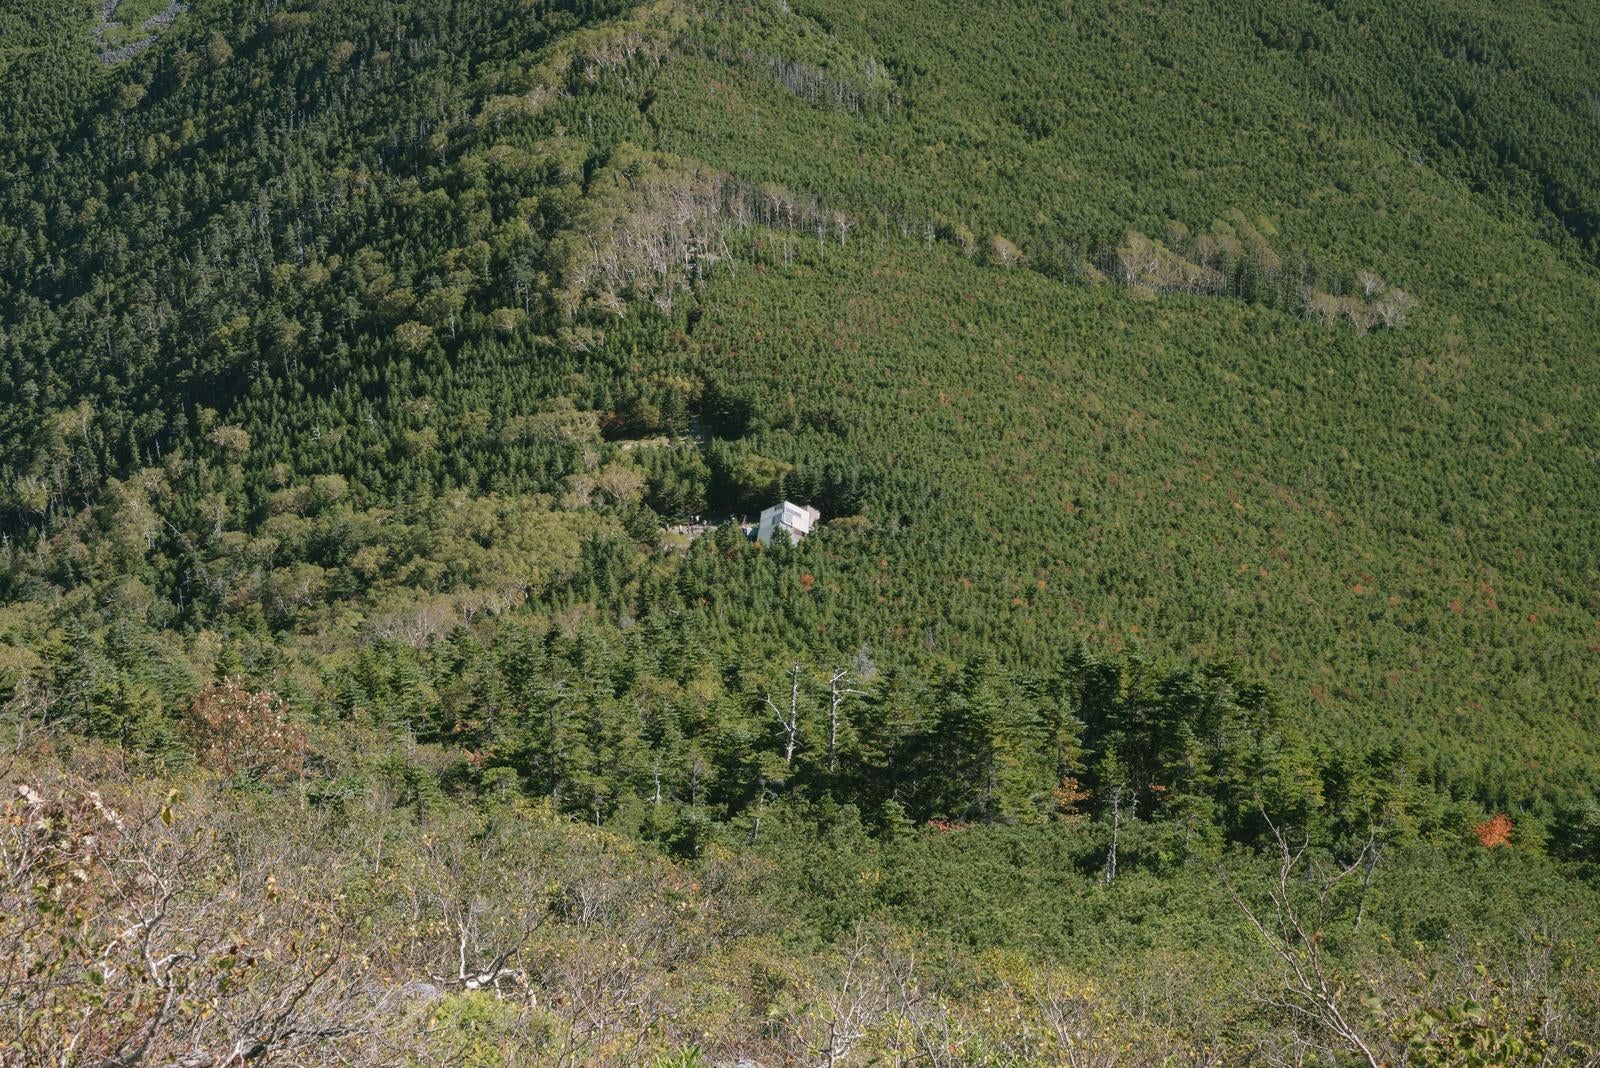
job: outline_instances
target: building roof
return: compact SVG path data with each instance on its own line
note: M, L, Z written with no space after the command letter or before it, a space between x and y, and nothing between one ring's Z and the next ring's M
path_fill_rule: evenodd
M764 510L761 517L764 522L770 517L775 521L790 525L802 524L808 526L820 520L820 512L813 507L800 505L785 500Z

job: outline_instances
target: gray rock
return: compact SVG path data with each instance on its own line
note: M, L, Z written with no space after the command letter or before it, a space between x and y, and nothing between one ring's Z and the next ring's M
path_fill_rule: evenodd
M414 980L404 984L400 991L401 995L409 1000L430 1001L440 998L443 994L439 987L429 982L418 980Z

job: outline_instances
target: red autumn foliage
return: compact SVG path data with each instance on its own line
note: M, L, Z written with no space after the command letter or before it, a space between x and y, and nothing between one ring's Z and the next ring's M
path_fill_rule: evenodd
M308 745L304 729L288 720L282 697L270 691L248 691L239 679L231 678L207 685L192 701L186 721L200 761L225 775L243 773L267 780L280 780L298 775L303 767Z
M1511 836L1514 826L1511 820L1503 814L1497 814L1474 826L1473 832L1480 845L1486 848L1507 847L1511 845Z

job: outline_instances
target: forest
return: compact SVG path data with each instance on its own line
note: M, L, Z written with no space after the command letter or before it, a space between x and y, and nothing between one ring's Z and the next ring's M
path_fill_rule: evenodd
M1600 454L1594 361L1600 323L1600 13L1581 3L1028 3L667 0L13 0L0 15L0 1063L19 1066L458 1065L1600 1065ZM804 540L756 544L738 526L781 499L816 506L824 521Z

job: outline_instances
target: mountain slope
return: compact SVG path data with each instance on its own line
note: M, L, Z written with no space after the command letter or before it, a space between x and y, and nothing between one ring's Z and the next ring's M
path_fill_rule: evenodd
M1066 1009L1046 996L1068 963L1107 1056L1383 1058L1530 1040L1518 1020L1543 1019L1542 1052L1579 1063L1595 968L1588 910L1600 847L1600 595L1595 345L1600 337L1598 15L1586 5L958 3L197 0L137 56L97 59L97 4L19 4L0 15L0 691L23 785L13 831L104 818L66 801L129 766L116 803L151 815L118 848L164 850L173 790L295 860L297 892L333 917L374 910L344 991L399 990L471 939L448 891L409 905L391 890L449 879L445 839L496 850L589 848L618 860L481 895L494 916L549 915L549 931L480 930L489 959L559 987L651 928L694 942L641 960L657 1009L633 1040L625 1000L510 1007L456 978L462 1048L622 1064L729 1032L714 1055L813 1058L826 981L869 959L886 985L908 944L935 956L927 997L885 994L855 1056L906 1056L938 1005L964 1063L1051 1063L1059 1048L1006 1046ZM819 506L826 522L800 544L752 545L734 522L784 498ZM370 1008L386 1041L442 1058L422 1014ZM1130 1007L1175 974L1169 1017L1205 1021L1183 1035ZM1315 939L1250 925L1248 915L1317 909ZM1285 959L1330 969L1326 1005L1274 970ZM643 914L604 904L633 878L665 888ZM357 865L341 826L360 817L383 847ZM1538 952L1561 963L1525 981L1510 963ZM1360 1044L1316 1014L1349 1012ZM1537 923L1493 907L1521 894Z
M858 546L848 589L863 597L871 561L902 554L906 470L887 474L890 459L912 449L929 480L962 497L919 525L917 544L950 562L904 569L917 609L866 612L847 641L890 647L931 613L964 618L945 640L1038 656L1072 638L1241 660L1291 693L1327 739L1365 732L1451 752L1451 773L1487 796L1530 797L1592 765L1596 616L1591 344L1597 328L1594 272L1581 257L1588 178L1558 170L1553 140L1596 136L1571 124L1572 63L1527 52L1551 15L1300 14L1298 45L1269 11L1235 22L1202 5L1161 15L1076 6L1039 17L1012 5L917 15L920 33L895 9L672 7L531 16L516 6L389 11L355 4L275 16L229 43L221 8L175 27L188 43L108 74L73 143L13 159L36 179L11 186L8 284L6 473L14 534L38 533L94 500L94 485L186 448L221 454L207 473L183 472L163 554L210 555L205 529L257 530L288 483L340 475L365 507L462 488L559 494L589 445L518 430L514 414L561 398L621 428L630 394L693 409L709 375L728 369L771 424L797 374L811 378L796 404L850 430L772 443L715 425L734 448L822 466L875 468L864 495L878 528ZM718 332L675 347L604 311L569 320L535 291L568 282L601 215L658 227L655 207L627 194L601 209L595 178L627 142L706 164L718 178L791 190L828 232L779 211L783 261L812 258L821 277L768 282L791 306L742 307L752 276L716 269L700 297ZM1261 249L1271 292L1231 269L1241 301L1095 292L1130 232L1193 247ZM1308 321L1297 286L1353 293L1361 270L1379 273L1421 302L1402 329L1369 333ZM1423 144L1403 116L1466 84L1486 102L1447 148ZM883 285L881 270L920 274L939 295L901 288L893 320L869 306L836 338L837 294ZM1553 246L1549 211L1481 162L1495 140L1558 200L1578 198ZM930 439L926 403L961 381L977 407ZM858 379L865 353L882 384L835 404L830 381ZM742 223L734 256L788 271ZM998 472L1030 478L1027 501L977 488ZM995 626L1022 591L1039 606L1025 628ZM960 474L937 450L956 445L989 461ZM1007 275L989 234L1016 250L1022 277ZM1387 88L1358 106L1340 79ZM244 449L214 446L222 424L243 429ZM156 569L152 584L171 598L182 571ZM197 506L207 491L228 498L222 521ZM1041 376L1058 384L1063 410L1033 392ZM1390 43L1375 54L1345 43L1368 35ZM923 243L971 250L978 268ZM659 187L685 196L670 165Z

